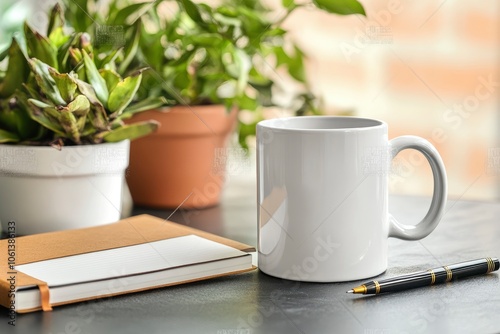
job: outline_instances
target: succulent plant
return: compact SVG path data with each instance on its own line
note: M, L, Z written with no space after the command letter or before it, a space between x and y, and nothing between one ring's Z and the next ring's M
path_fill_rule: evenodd
M25 44L14 37L7 54L8 62L7 68L0 72L0 143L16 143L28 145L74 145L121 141L125 139L133 139L149 134L159 126L156 122L150 121L132 124L126 124L122 121L136 113L164 103L164 98L152 98L130 105L141 83L143 69L138 70L123 79L117 72L114 61L118 53L118 49L105 53L94 51L89 34L82 32L67 34L63 29L64 21L60 5L56 5L52 10L46 37L33 30L28 24L24 24L24 38Z

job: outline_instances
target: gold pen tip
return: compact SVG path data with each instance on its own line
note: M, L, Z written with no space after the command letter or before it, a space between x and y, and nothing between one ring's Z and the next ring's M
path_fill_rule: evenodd
M354 293L354 290L350 290L345 293Z

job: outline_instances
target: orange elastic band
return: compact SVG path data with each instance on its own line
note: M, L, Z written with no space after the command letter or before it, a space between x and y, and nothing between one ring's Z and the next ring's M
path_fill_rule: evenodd
M52 311L52 307L50 303L50 292L48 286L49 285L43 284L45 285L40 285L38 286L39 288L41 298L41 302L42 310L45 311Z

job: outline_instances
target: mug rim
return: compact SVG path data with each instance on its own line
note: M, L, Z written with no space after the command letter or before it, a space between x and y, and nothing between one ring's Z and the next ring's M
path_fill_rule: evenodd
M354 116L341 116L319 115L312 116L294 116L269 119L258 122L257 126L273 130L295 132L334 132L357 131L368 131L387 127L387 123L377 119ZM351 120L354 122L370 122L374 125L361 125L349 127L331 128L321 128L293 127L295 128L287 127L280 127L273 124L280 121L299 120L318 119L323 118L331 120L334 119Z

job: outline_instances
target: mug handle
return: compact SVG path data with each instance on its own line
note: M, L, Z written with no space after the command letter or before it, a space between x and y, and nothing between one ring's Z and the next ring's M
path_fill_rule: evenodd
M425 156L431 167L434 181L433 195L430 207L424 218L416 225L407 225L399 223L393 216L389 214L389 237L393 237L405 240L416 240L424 238L432 232L438 224L444 212L447 194L447 180L446 173L442 159L436 149L431 143L424 139L416 136L401 136L391 140L389 143L391 150L391 161L401 151L405 149L414 149L420 152Z

